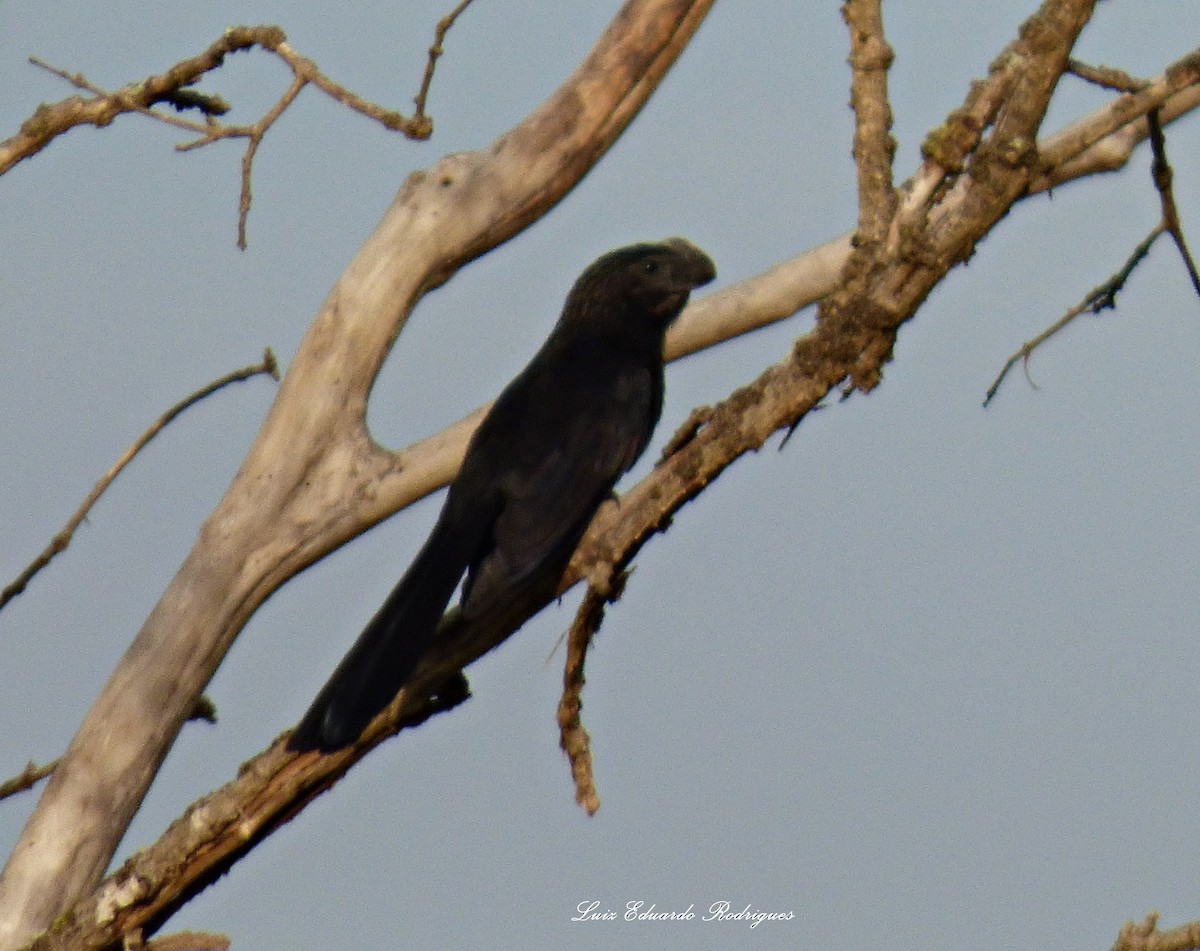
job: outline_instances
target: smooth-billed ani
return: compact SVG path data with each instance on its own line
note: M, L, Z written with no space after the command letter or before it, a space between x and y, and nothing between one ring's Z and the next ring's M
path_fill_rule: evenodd
M432 533L401 580L333 674L293 734L290 748L332 750L351 744L396 695L434 639L445 608L465 573L459 613L467 623L484 622L536 597L551 595L589 523L620 477L641 455L662 412L664 332L686 304L691 290L714 279L715 267L705 252L680 237L657 243L638 244L611 251L586 269L570 291L557 325L527 367L505 388L474 434Z

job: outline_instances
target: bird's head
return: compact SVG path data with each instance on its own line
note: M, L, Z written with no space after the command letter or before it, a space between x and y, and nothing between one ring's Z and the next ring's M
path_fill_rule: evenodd
M602 256L581 275L569 295L563 316L573 314L590 322L602 317L601 311L612 313L614 317L648 320L655 330L662 332L683 309L692 290L713 280L716 274L714 263L701 249L685 239L677 237L654 243L641 243L617 249Z

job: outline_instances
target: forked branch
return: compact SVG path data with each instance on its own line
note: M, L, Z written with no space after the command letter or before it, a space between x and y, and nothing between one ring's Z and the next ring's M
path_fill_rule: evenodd
M1117 294L1123 289L1137 267L1146 257L1157 239L1165 232L1172 237L1196 294L1200 297L1200 277L1185 238L1173 190L1173 170L1167 157L1165 137L1157 108L1145 116L1152 150L1151 177L1159 196L1161 212L1160 220L1144 239L1138 243L1123 265L1105 281L1092 290L1051 325L1023 345L1006 362L986 393L983 406L989 406L1008 374L1019 361L1023 364L1028 382L1036 387L1028 370L1029 359L1034 351L1084 313L1097 315L1108 309L1115 309ZM1135 83L1124 79L1112 80L1112 71L1105 68L1100 74L1110 82ZM1145 88L1147 84L1137 83L1137 89Z
M137 113L199 136L176 147L183 152L224 139L245 139L247 143L242 161L237 246L246 248L246 225L251 202L253 160L265 135L307 85L313 85L343 105L413 140L427 140L434 128L425 106L446 33L472 0L463 0L438 25L415 103L417 111L410 117L367 100L323 73L312 60L299 54L288 42L282 29L272 25L230 27L200 55L184 60L162 73L109 92L80 73L72 73L31 56L30 61L92 96L86 99L76 96L51 105L41 105L14 136L0 144L0 176L22 160L37 153L57 137L80 125L106 126L123 113ZM279 57L293 73L292 82L270 109L254 124L228 124L219 119L231 109L222 98L190 88L221 66L228 55L255 47L263 49ZM195 110L204 116L200 122L175 113ZM171 106L173 113L154 107L159 105Z
M234 639L260 604L287 579L372 525L379 489L391 477L429 476L421 461L388 452L371 440L365 425L366 397L403 323L425 293L449 279L457 269L520 231L552 208L605 153L640 110L701 23L712 0L628 0L581 64L552 96L488 149L451 155L410 178L327 298L290 364L271 410L229 490L200 530L196 543L87 715L51 778L0 879L0 946L12 946L46 927L88 894L100 895L91 911L71 918L82 930L58 929L44 941L102 944L159 917L300 807L338 763L332 756L296 788L287 779L230 823L193 822L177 831L186 838L205 830L197 854L171 836L167 862L152 873L122 878L123 888L93 892L178 731ZM454 700L462 661L397 712L407 720ZM216 852L214 828L231 837Z
M239 480L203 529L201 540L144 629L116 677L139 690L162 687L155 674L163 655L186 643L191 653L219 657L260 601L297 570L451 476L472 428L469 421L400 453L383 454L370 444L361 423L368 388L396 331L423 292L447 279L462 263L515 233L560 198L624 128L703 17L708 4L681 0L633 0L624 7L609 32L559 94L486 152L449 158L413 179L334 291L297 356ZM788 356L689 425L668 458L616 505L601 509L563 584L630 562L643 545L732 462L801 419L847 379L866 390L878 383L899 329L951 267L967 258L995 222L1059 166L1039 163L1038 132L1047 104L1092 6L1088 0L1047 0L998 61L990 78L967 95L955 136L944 136L896 207L905 227L886 222L895 242L830 243L825 261L849 262L842 285L834 278L804 284L796 261L697 303L693 313L706 315L699 335L688 318L672 341L674 354L705 345L724 315L783 310L812 293L825 298L815 330L798 340ZM356 746L330 756L287 754L282 738L248 764L236 780L192 806L153 847L135 857L96 890L66 890L78 900L64 927L39 938L39 947L108 946L133 927L152 930L184 900L302 808L395 730L463 699L461 670L525 620L517 616L469 643L448 636ZM56 796L59 805L102 784L108 795L127 797L145 778L132 768L89 776L82 756L112 720L137 722L136 698L106 691L73 744L81 760ZM1106 111L1058 160L1073 159L1146 113L1134 111L1117 121ZM94 862L97 845L85 839L61 850L69 860ZM1163 107L1187 82L1156 100L1139 98L1137 108ZM58 804L34 823L29 838L64 811ZM184 671L188 685L203 682L212 670ZM229 577L219 569L232 562L251 568ZM138 650L151 655L146 666L133 666ZM147 743L169 744L171 736L137 738Z

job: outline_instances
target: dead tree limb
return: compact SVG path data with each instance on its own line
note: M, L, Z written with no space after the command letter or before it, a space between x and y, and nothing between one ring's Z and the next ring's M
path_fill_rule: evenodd
M196 547L131 649L158 653L146 673L158 694L141 692L124 662L72 745L74 773L38 815L30 824L50 844L79 816L83 782L96 783L105 797L121 794L105 771L89 766L88 751L128 724L143 744L115 758L113 773L138 790L126 801L101 803L132 810L157 764L128 761L142 750L165 748L174 736L148 736L145 721L174 699L208 676L250 612L285 579L361 530L445 482L453 473L472 425L469 420L397 454L388 454L371 444L362 421L368 387L402 322L423 292L447 279L464 261L508 237L559 198L625 126L706 12L708 4L639 0L626 5L586 62L550 101L486 152L452 157L411 178L391 211L334 289L304 343L238 479L203 529ZM821 287L824 300L815 330L798 340L788 356L714 408L669 458L616 505L603 507L563 583L568 586L590 567L628 563L646 541L732 461L794 424L847 379L864 391L877 384L899 329L948 270L971 255L978 240L1021 198L1040 188L1048 168L1035 145L1047 103L1092 7L1090 0L1047 0L966 101L953 129L932 147L920 174L902 188L885 243L831 243L826 254L846 262L843 281L803 283L796 261L701 301L693 312L717 316L697 338L690 318L672 341L678 355L751 297L770 310ZM496 644L538 607L527 605L484 641L455 639L452 615L443 642L356 746L330 756L287 754L282 739L249 763L236 780L197 803L152 847L132 858L97 890L85 895L39 947L110 947L129 929L158 925L182 901L318 795L370 748L405 725L461 700L461 667ZM1107 109L1100 122L1107 130L1060 156L1066 162L1137 120L1137 111L1113 125ZM59 885L61 870L39 871L60 852L55 844L44 862L16 857L22 875ZM164 646L190 659L184 671L163 672ZM69 842L87 857L95 844L77 838ZM127 703L112 694L123 686L135 694ZM0 893L0 908L24 907Z
M120 473L150 441L184 411L229 384L245 380L260 374L267 374L278 380L279 372L274 354L268 347L260 363L245 367L218 378L169 408L144 432L130 446L99 480L66 524L51 540L48 546L11 582L0 591L0 609L23 591L36 574L49 564L55 556L66 550L76 531L99 499Z
M614 75L623 87L587 125L609 143L664 70L705 11L703 3L628 3L596 49L557 95L484 155L455 156L410 180L394 208L332 294L281 387L278 399L235 484L201 533L199 544L130 651L135 656L171 647L171 657L190 656L207 643L208 664L188 664L187 684L162 682L182 675L156 657L137 673L169 696L200 688L249 611L283 579L358 530L397 459L371 445L362 423L366 392L399 323L422 291L446 279L461 261L514 232L538 206L530 184L557 180L548 168L586 169L589 159L563 149L562 108L579 124L599 98L592 86L585 102L575 92L590 74L611 95ZM737 457L760 447L772 433L793 425L845 379L864 391L877 384L898 330L948 270L971 255L976 243L1025 192L1036 169L1036 136L1052 92L1092 8L1091 0L1047 0L995 66L990 81L1000 91L989 127L963 139L964 168L945 170L946 186L934 188L923 201L920 230L888 228L895 242L864 242L851 252L842 287L824 300L815 330L797 342L790 356L726 399L683 447L615 505L602 508L565 584L591 563L623 564L687 502ZM151 850L133 860L74 913L80 927L91 926L101 901L111 925L133 927L164 914L161 896L195 889L326 787L357 758L430 701L470 661L504 639L505 629L468 642L455 638L452 615L444 637L391 707L354 747L330 756L288 756L280 742L250 764L238 780L195 807ZM144 765L145 748L164 750L174 736L145 736L153 712L124 661L60 766L26 836L56 845L64 837L80 852L95 846L68 833L77 826L83 790L71 791L70 780L110 784L82 759L91 747L110 738L114 723L142 739L116 758L120 788L145 788L157 762ZM397 247L424 258L412 271L367 271L394 257ZM189 879L152 874L156 862L188 863L208 857ZM453 231L436 215L448 192L456 200ZM525 605L504 625L511 631L540 605ZM506 159L518 159L519 175L508 181L499 171ZM196 628L196 616L219 631L216 637ZM66 930L43 938L70 947ZM336 380L360 380L348 393ZM390 253L370 255L381 242ZM197 552L207 556L198 576ZM915 206L900 202L896 216ZM234 551L220 544L236 538Z
M1018 362L1022 363L1027 378L1036 388L1028 369L1029 359L1034 351L1084 313L1099 314L1108 309L1115 309L1117 294L1123 289L1135 270L1148 255L1156 240L1165 233L1171 236L1182 259L1193 289L1200 295L1200 275L1186 240L1174 196L1173 185L1174 171L1167 157L1165 137L1157 109L1152 109L1145 117L1152 150L1151 177L1160 197L1161 219L1136 246L1123 265L1051 325L1021 346L1006 362L985 394L983 406L988 407L1008 374ZM1107 69L1099 73L1112 81ZM1141 82L1136 88L1145 88L1146 84Z
M243 127L228 127L241 131L224 133L214 132L224 127L211 121L229 108L219 97L196 98L197 92L188 88L222 65L227 55L257 47L273 52L286 62L296 78L311 82L346 105L412 138L427 138L433 126L422 112L410 118L367 102L322 74L311 61L301 56L288 45L285 33L275 25L230 27L202 53L178 63L166 71L109 91L97 86L80 73L72 73L34 58L30 60L92 96L74 96L60 102L40 106L12 137L0 143L0 176L19 162L41 152L52 140L80 125L104 127L124 113L139 113L208 138L247 134ZM158 103L199 109L209 121L197 122L152 109ZM180 100L182 94L190 94L191 98Z
M1127 164L1135 148L1150 137L1146 114L1158 107L1162 123L1172 122L1200 107L1200 50L1177 61L1151 83L1132 108L1128 99L1122 96L1037 142L1038 165L1022 200L1097 174L1117 171ZM690 304L667 336L667 358L676 359L788 317L830 295L839 285L841 274L852 251L852 233L847 233ZM481 407L443 430L399 450L404 463L387 474L370 502L377 522L447 484L456 472L467 442L487 407ZM900 220L918 219L921 206L953 172L929 156L921 168L900 190ZM928 137L927 141L945 142L961 123L964 109L976 108L979 114L965 124L972 125L992 108L990 101L977 105L974 91L965 104ZM999 84L992 78L981 83L984 92Z
M712 0L631 0L623 6L581 65L545 103L484 151L447 156L425 172L414 173L328 296L292 362L262 428L229 490L202 527L195 545L90 710L50 780L0 879L0 948L18 947L96 886L178 731L237 634L259 605L288 578L367 528L380 481L409 467L411 457L386 451L371 440L364 423L368 392L393 342L418 300L469 261L513 236L556 204L604 154L642 107L706 15Z
M225 139L246 139L242 162L237 235L237 247L245 249L247 220L251 204L253 162L264 136L306 87L311 84L345 106L409 138L421 141L430 137L434 125L425 110L429 91L445 35L472 0L463 0L437 26L419 91L414 99L416 112L410 117L367 100L323 73L314 62L293 49L279 26L267 25L230 27L209 48L161 73L109 92L80 73L73 73L30 56L30 61L91 95L91 99L75 96L54 104L40 106L14 136L0 143L0 175L45 148L54 139L80 125L107 126L123 113L137 113L199 136L176 147L184 152ZM271 108L255 124L234 126L219 119L231 109L221 97L190 88L207 74L221 67L227 55L257 47L273 53L292 70L293 80ZM155 107L164 103L176 112L196 110L204 117L200 122Z

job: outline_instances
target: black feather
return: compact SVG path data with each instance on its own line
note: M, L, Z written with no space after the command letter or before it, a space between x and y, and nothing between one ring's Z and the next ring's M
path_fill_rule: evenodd
M291 749L331 751L352 743L397 694L435 638L442 614L465 573L460 616L465 623L482 623L553 589L596 511L620 477L642 454L660 415L663 392L663 342L666 329L683 308L692 289L712 281L716 271L710 259L691 243L679 238L618 249L596 260L574 284L554 330L523 372L506 387L476 431L432 533L415 560L315 700L290 740Z

